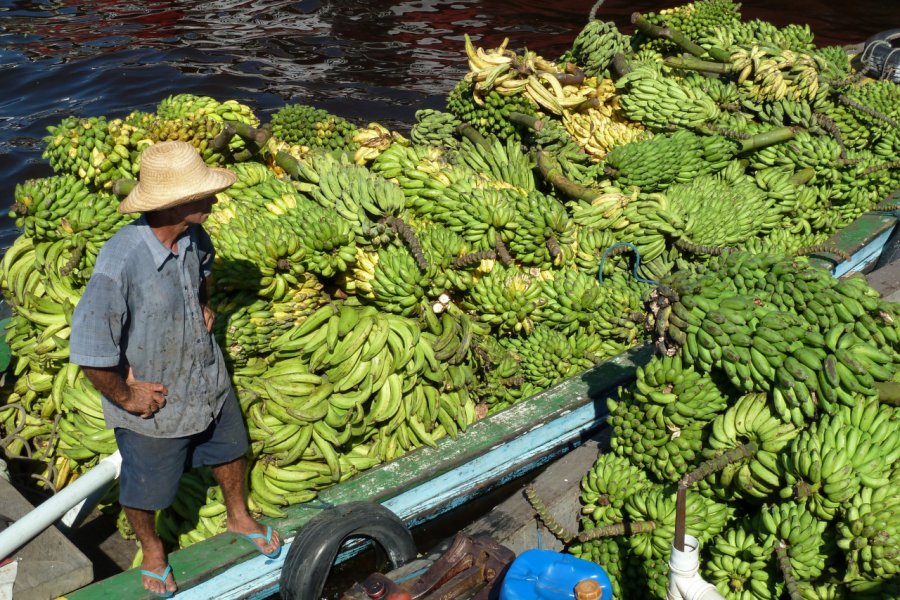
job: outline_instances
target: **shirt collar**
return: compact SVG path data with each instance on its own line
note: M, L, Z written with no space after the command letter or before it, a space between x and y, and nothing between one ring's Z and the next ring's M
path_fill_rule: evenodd
M133 222L138 228L142 239L148 248L153 259L155 268L159 271L168 259L177 256L172 251L160 242L146 221L143 215ZM177 240L180 255L190 248L191 243L190 228Z

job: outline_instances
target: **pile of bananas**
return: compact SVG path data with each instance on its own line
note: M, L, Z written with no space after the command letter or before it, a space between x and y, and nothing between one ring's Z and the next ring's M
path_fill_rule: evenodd
M648 298L649 322L662 352L637 371L635 384L621 390L619 400L609 400L612 452L602 454L582 481L583 528L569 551L608 566L616 588L629 598L665 597L665 565L674 535L675 482L688 484L686 531L704 541L701 570L726 598L756 598L889 597L897 589L897 539L900 517L897 502L900 448L896 392L900 379L900 306L883 301L860 275L838 281L799 258L732 252L672 274ZM646 576L638 590L630 574L636 562Z
M896 453L883 431L894 413L867 417L841 411L871 404L897 377L897 311L856 279L838 283L791 256L827 248L824 240L898 187L900 91L890 82L861 83L841 49L813 48L808 30L744 22L730 0L702 0L640 20L632 37L593 19L559 63L526 50L477 48L467 37L463 48L471 71L449 92L445 110L419 110L408 137L372 121L363 128L317 107L294 104L275 110L266 124L241 102L178 93L161 101L154 112L64 120L50 129L44 155L56 175L18 185L11 215L23 232L0 262L0 284L15 313L5 334L14 355L11 382L0 406L0 435L7 453L32 456L26 475L51 490L64 486L116 446L103 424L99 394L67 359L71 317L103 243L132 218L116 213L116 199L133 186L142 149L169 138L189 141L207 162L234 170L238 182L221 195L206 225L216 247L210 302L219 315L215 329L252 435L250 502L253 509L273 516L366 468L464 431L478 418L512 405L650 337L664 353L612 409L615 456L644 474L647 502L616 500L616 516L595 517L598 528L629 518L652 522L638 539L586 543L582 551L614 560L623 579L646 580L655 595L665 583L665 539L672 527L672 501L666 487L705 460L721 460L739 446L747 459L700 481L692 531L721 551L715 575L735 593L752 589L781 593L772 535L788 545L798 573L814 573L816 550L792 556L789 538L756 528L739 531L726 522L736 507L757 513L759 503L792 499L804 512L773 516L776 524L830 518L852 551L846 584L859 593L878 587L891 571L881 523L897 511L868 489L897 475L862 459L873 452ZM208 476L193 475L175 509L159 514L167 542L186 546L222 529L223 501ZM848 422L846 441L860 456L845 460L835 450L834 431ZM817 580L783 584L809 594L834 582L812 574ZM852 483L839 491L834 481L846 475ZM750 552L750 539L773 551ZM822 465L802 457L821 453Z
M357 129L355 125L345 119L309 105L299 104L285 105L272 115L271 122L273 135L278 140L289 145L310 147L320 147L337 150L348 149L353 149L353 138Z

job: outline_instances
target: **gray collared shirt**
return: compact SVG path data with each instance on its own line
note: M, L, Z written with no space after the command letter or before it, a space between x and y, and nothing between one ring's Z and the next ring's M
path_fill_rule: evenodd
M206 329L199 299L200 284L209 273L214 254L211 240L200 225L192 226L177 241L177 254L165 248L142 217L119 230L101 249L92 275L73 315L70 342L70 361L78 365L103 368L116 366L124 377L130 365L137 380L164 384L168 390L166 405L151 418L145 419L122 409L104 397L102 402L107 428L122 427L151 437L181 437L205 430L225 401L231 385L222 354L212 334Z

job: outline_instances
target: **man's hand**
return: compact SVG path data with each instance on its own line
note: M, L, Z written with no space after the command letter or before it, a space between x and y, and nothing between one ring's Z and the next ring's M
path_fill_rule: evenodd
M215 321L215 314L213 310L207 305L202 305L202 309L205 325L208 331L212 332Z
M125 410L146 419L151 417L166 405L167 388L163 384L139 381L134 378L133 371L130 366L126 382L128 389L128 397L119 405Z

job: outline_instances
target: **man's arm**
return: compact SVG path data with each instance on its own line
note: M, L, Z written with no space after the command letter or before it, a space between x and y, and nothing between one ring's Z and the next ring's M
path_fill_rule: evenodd
M144 418L150 418L156 412L165 406L167 390L163 384L138 381L133 377L133 372L129 369L128 379L123 379L115 368L102 368L82 366L82 371L95 388L103 394L109 400L126 411Z
M207 330L212 333L215 320L215 314L208 304L208 290L207 277L202 276L199 288L199 301Z

